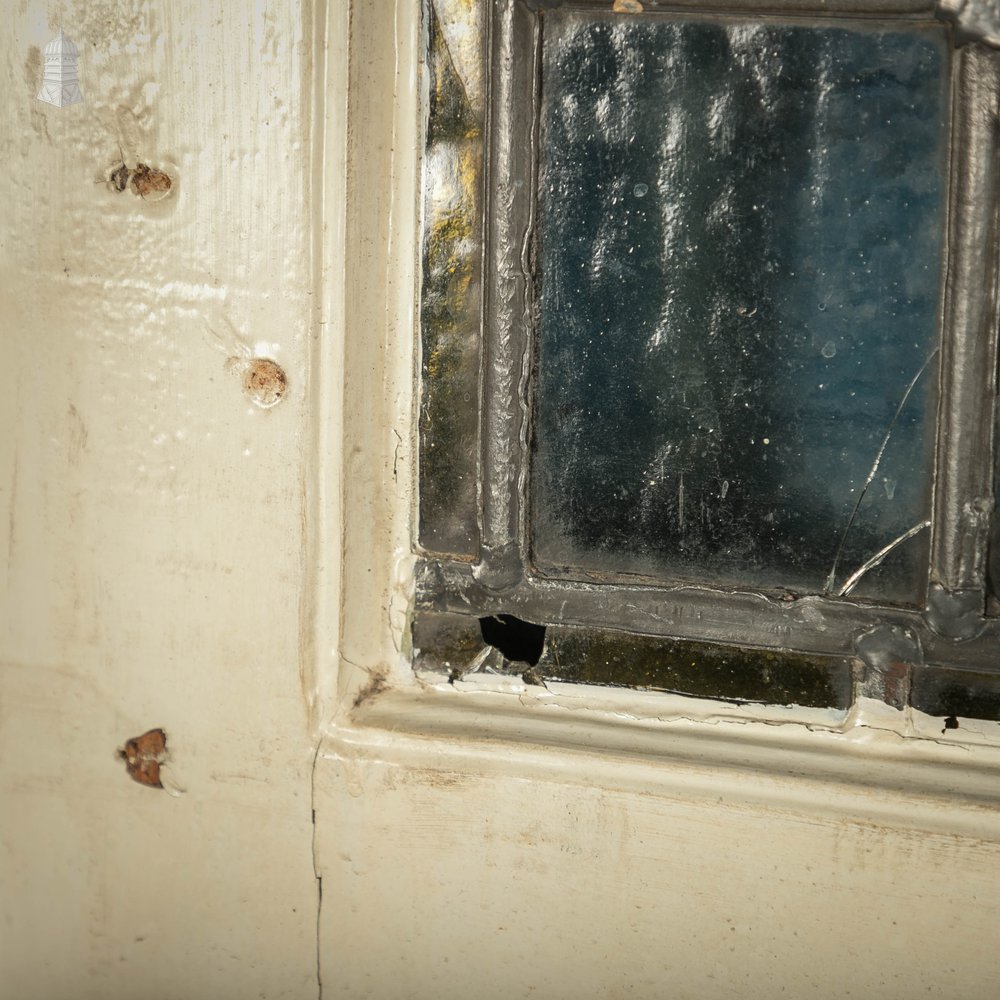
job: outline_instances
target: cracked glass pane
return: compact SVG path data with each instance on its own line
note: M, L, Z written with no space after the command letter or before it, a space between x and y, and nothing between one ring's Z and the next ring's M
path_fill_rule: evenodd
M484 642L478 619L472 616L421 611L414 617L411 628L415 670L444 671L454 678L478 671L495 672L502 663L501 655Z
M424 67L428 91L424 162L423 248L421 301L420 496L419 542L425 549L472 558L477 549L476 502L476 471L478 407L478 374L480 350L482 153L484 105L481 6L460 0L436 0L425 7L426 51Z
M509 659L485 637L480 619L466 615L421 610L414 618L411 631L416 670L446 674L452 682L482 674L523 675L533 683L555 681L629 687L731 701L841 708L850 706L852 687L852 661L847 658L712 644L569 626L551 626L543 630L544 642L537 664Z
M945 28L841 21L836 25L615 15L546 12L542 98L539 249L541 287L531 491L533 558L542 570L615 574L772 587L919 604L924 589L933 456L939 293L948 147L948 48Z

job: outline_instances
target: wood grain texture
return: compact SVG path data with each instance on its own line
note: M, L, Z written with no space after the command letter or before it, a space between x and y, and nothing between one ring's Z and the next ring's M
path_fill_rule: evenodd
M0 156L0 339L4 359L0 414L0 509L6 558L0 576L0 792L7 816L0 865L4 933L0 942L0 997L315 997L315 885L311 860L310 770L312 746L299 672L304 490L307 462L306 385L312 312L311 177L312 8L308 2L242 7L216 2L7 3L0 47ZM78 47L83 103L59 108L36 101L44 46L61 26ZM159 768L169 794L153 794L127 779L115 749L156 725L169 733L170 761ZM272 357L289 376L280 405L263 410L246 398L240 377L254 355ZM116 191L106 180L123 162L139 184Z

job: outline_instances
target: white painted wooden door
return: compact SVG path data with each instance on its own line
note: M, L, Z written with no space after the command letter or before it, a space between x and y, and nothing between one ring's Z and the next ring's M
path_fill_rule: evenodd
M74 998L531 997L992 997L999 967L997 749L990 727L968 728L945 746L925 723L871 710L808 728L798 716L760 718L714 705L579 689L544 692L513 683L474 690L418 682L409 671L406 627L412 601L413 393L420 12L416 0L241 5L184 1L8 4L3 35L0 202L0 490L6 546L0 639L0 998ZM77 47L81 102L59 106L41 101L46 46L62 29ZM167 734L160 788L132 780L117 750L155 728Z

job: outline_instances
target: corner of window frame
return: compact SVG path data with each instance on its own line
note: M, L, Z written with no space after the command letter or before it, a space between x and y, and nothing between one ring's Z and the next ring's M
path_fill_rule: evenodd
M976 715L976 686L992 706L1000 675L993 665L1000 623L985 613L987 540L994 502L992 483L996 399L997 123L1000 116L1000 26L992 9L985 3L902 4L849 2L845 13L909 20L938 18L952 25L954 57L951 72L952 115L945 273L942 279L941 374L932 542L927 605L920 609L869 607L809 595L786 603L752 591L707 594L701 587L615 588L613 601L590 584L533 578L528 553L524 485L528 435L524 387L530 376L528 315L517 307L525 298L522 235L531 225L537 152L535 128L540 20L560 2L483 1L488 16L486 69L484 229L484 306L477 509L478 544L473 558L456 558L416 545L414 613L471 615L473 619L507 612L552 627L598 627L673 640L727 644L740 641L755 648L851 658L853 662L851 712L868 699L898 710L911 708L916 672L923 672L932 702L953 675L964 677L969 711ZM589 691L593 704L635 703L644 692ZM454 679L431 671L422 682L423 691L455 688ZM514 672L491 683L493 688L521 694L528 688ZM646 4L646 12L691 9L685 5ZM729 4L699 4L702 11L734 8ZM574 6L583 10L608 7L580 0ZM830 12L829 4L815 3L815 16ZM726 610L713 621L709 606Z

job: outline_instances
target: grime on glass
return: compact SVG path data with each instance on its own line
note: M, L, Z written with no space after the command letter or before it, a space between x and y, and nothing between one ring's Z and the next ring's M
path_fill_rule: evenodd
M985 12L966 3L967 22L931 5L849 1L783 15L743 4L692 8L584 3L436 0L425 5L426 79L421 318L419 572L413 636L416 666L453 675L485 669L740 700L846 707L860 691L941 714L1000 715L996 606L990 570L994 497L996 166L1000 63Z

